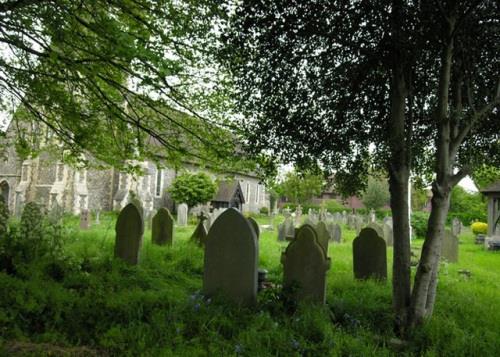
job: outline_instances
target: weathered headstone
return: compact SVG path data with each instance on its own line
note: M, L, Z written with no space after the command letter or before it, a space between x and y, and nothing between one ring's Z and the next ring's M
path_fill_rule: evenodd
M313 227L304 224L297 232L297 236L288 246L285 252L282 253L281 261L284 267L284 280L283 285L286 290L288 288L295 292L295 298L298 300L307 300L323 304L326 296L326 273L330 267L330 259L326 256L325 252L318 242L316 233Z
M375 230L379 236L379 237L383 238L385 237L383 228L379 225L377 223L371 222L365 227L371 228Z
M296 207L295 216L295 224L296 226L300 225L302 218L302 207L303 206L299 205Z
M383 235L384 239L386 242L387 246L393 246L393 229L392 224L386 223L384 223L383 226Z
M354 225L354 229L357 235L358 235L363 227L363 222L361 217L356 216L355 215L353 219Z
M459 242L457 237L453 235L451 231L445 230L443 236L441 254L441 258L451 263L458 262L459 246Z
M332 240L337 243L341 243L342 239L342 235L341 228L339 224L333 224L332 227L331 232Z
M207 238L208 232L204 223L204 222L207 218L207 217L202 210L198 216L198 223L191 237L191 240L195 242L201 246L204 246Z
M324 250L326 256L328 256L328 243L330 239L330 236L326 226L325 222L321 221L319 221L315 228L318 242Z
M387 279L387 263L386 244L383 238L381 238L373 228L365 227L367 228L362 229L358 237L355 238L353 242L353 265L354 275L356 279L365 279L369 278L382 279Z
M247 219L237 209L231 208L223 212L213 224L206 238L204 262L203 293L208 296L221 293L236 303L253 306L256 302L257 288L258 241L253 228Z
M342 216L341 220L342 224L345 224L343 225L347 224L347 213L346 211L342 211Z
M144 222L139 210L133 203L129 203L120 213L117 220L115 228L116 233L115 244L115 248L114 252L116 257L130 264L135 265L138 263L140 250L142 243L142 238L144 230Z
M183 203L182 203L178 205L177 210L177 224L182 227L187 226L188 217L188 208L187 204Z
M369 223L372 222L376 222L376 214L374 209L371 209L369 213Z
M90 225L90 213L88 209L82 209L80 213L80 229L85 230L89 229Z
M258 240L260 235L260 230L258 222L254 219L255 218L250 217L248 219L252 227L253 228L257 238Z
M456 217L452 219L451 233L456 237L460 236L462 225L461 221L457 218Z
M278 230L278 239L279 241L283 241L287 240L288 237L294 237L295 233L295 230L294 223L291 216L290 218L290 216L286 218L284 222L279 225Z
M174 222L173 218L171 214L167 208L162 207L158 209L157 213L155 215L152 219L152 243L159 245L172 245L173 239L173 230Z

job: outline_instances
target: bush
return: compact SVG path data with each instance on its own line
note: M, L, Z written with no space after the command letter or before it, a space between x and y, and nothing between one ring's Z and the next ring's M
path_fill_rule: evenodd
M261 214L268 215L269 213L269 208L265 206L263 207L261 207L259 211L260 211Z
M415 235L419 238L425 238L427 232L427 228L429 216L429 213L420 211L417 211L412 213L411 218L411 225L414 231Z
M474 222L473 224L472 222L471 228L472 232L477 235L478 234L486 234L487 232L488 227L487 223L481 222Z
M466 225L468 225L477 220L482 221L486 221L487 205L480 193L470 193L459 186L455 186L452 191L450 201L450 206L448 218L448 223L450 223L453 218L457 218Z
M341 212L347 209L341 203L334 199L324 200L325 209L326 208L328 212L332 213Z

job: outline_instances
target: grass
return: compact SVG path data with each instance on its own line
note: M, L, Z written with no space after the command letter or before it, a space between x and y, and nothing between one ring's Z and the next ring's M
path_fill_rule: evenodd
M391 347L392 329L391 292L390 277L387 282L354 281L352 271L352 242L356 233L343 227L343 244L331 244L328 251L333 263L328 273L326 306L299 306L292 312L276 288L260 293L257 308L240 308L218 299L210 300L201 296L204 251L188 241L195 226L176 227L173 247L159 247L151 244L151 232L146 229L140 265L132 268L113 259L114 229L115 215L101 215L101 224L86 231L79 231L77 218L66 218L62 259L33 262L22 276L0 273L0 349L4 354L37 355L65 353L75 355L226 356L368 356L413 355L440 356L499 356L500 311L497 306L500 299L500 254L488 252L473 243L473 236L468 232L461 236L459 264L442 264L434 317L413 338L402 352ZM260 239L260 267L269 269L269 279L279 285L282 278L281 254L287 243L277 241L277 231L262 231ZM392 248L388 248L389 274L391 270ZM259 224L270 224L268 217L259 217ZM470 278L461 273L461 269L471 271ZM412 243L416 249L422 244L418 239Z

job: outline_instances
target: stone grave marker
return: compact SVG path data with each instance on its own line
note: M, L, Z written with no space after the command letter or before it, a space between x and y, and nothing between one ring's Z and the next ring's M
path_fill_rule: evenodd
M453 235L451 231L445 230L443 237L441 253L441 258L451 263L455 263L458 262L459 246L459 241L457 237Z
M139 255L142 243L142 238L144 230L144 222L139 210L133 203L129 203L120 213L117 220L115 228L116 233L114 255L118 258L130 264L135 265L139 262Z
M295 234L295 229L292 217L287 217L284 222L279 225L278 230L278 239L279 241L283 241L287 240L288 237L293 237Z
M205 225L204 222L207 218L207 217L202 210L198 216L198 223L191 237L191 240L195 242L201 246L204 246L205 244L208 233Z
M374 229L377 233L379 237L383 238L385 237L383 228L379 225L377 223L371 222L365 227Z
M187 204L183 203L182 203L178 205L177 210L177 224L182 227L187 226L188 218L188 208Z
M260 228L258 223L254 218L250 217L249 216L248 220L253 228L256 235L257 239L259 239L260 233Z
M299 205L296 207L295 216L295 224L296 226L300 225L302 218L302 207L303 206Z
M368 223L372 222L376 222L376 214L374 209L371 209L369 213L368 222Z
M337 243L341 243L342 239L342 237L341 228L339 224L332 224L331 227L331 236L333 241Z
M384 239L386 242L387 246L393 246L393 229L392 224L386 223L384 223L383 226L383 235Z
M282 254L281 261L284 267L284 275L283 288L288 289L296 287L295 298L298 300L306 300L324 304L326 295L326 273L330 267L330 260L326 255L324 250L318 242L316 233L313 226L305 225L298 229L296 239L293 240Z
M80 213L80 229L85 230L89 229L90 225L90 213L88 209L82 209Z
M369 278L382 279L387 279L387 263L386 244L383 238L381 238L373 228L367 227L362 229L358 237L355 238L353 242L353 265L354 275L356 279L365 279Z
M229 208L219 216L212 226L206 239L204 260L203 293L208 296L220 293L236 303L249 306L256 303L258 277L257 273L258 263L258 241L253 228L249 222L237 209Z
M319 221L315 228L316 232L317 240L320 245L324 250L326 256L328 256L328 243L330 239L330 236L326 226L325 222L321 221Z
M455 217L452 221L451 233L455 236L457 237L459 236L461 232L462 224L459 219Z
M173 233L174 221L172 216L170 212L167 208L161 207L157 212L152 219L152 243L159 245L172 245L173 239Z

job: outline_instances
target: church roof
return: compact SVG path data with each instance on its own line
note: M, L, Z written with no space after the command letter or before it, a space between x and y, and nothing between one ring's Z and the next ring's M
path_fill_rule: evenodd
M219 184L218 190L215 196L212 201L221 202L231 202L236 195L240 196L241 203L245 203L240 184L236 179L231 181L221 181Z
M487 195L491 193L500 193L500 180L493 183L480 191L482 193Z

